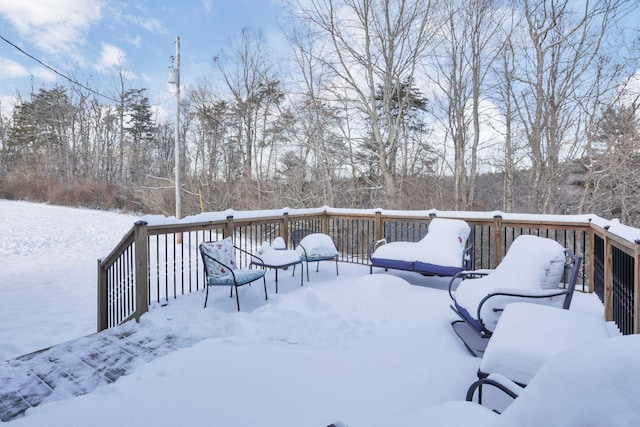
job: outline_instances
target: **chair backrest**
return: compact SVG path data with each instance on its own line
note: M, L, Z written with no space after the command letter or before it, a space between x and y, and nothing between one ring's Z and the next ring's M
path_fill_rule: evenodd
M200 250L203 260L205 272L208 277L226 276L232 273L228 269L235 270L237 267L235 256L235 249L231 237L229 237L218 241L204 242L199 245Z
M385 223L385 237L388 242L400 241L417 242L424 238L428 232L429 228L429 222L419 222L391 221Z
M640 387L640 335L629 335L620 337L600 339L588 344L577 346L563 352L549 360L538 372L516 400L490 426L510 426L517 425L522 427L555 425L560 426L640 426L640 399L637 394Z
M312 230L306 229L298 229L296 230L292 230L290 233L291 240L293 245L293 249L295 249L303 238L311 234L315 233L317 232Z
M520 235L513 241L504 258L490 275L493 281L497 283L504 281L499 287L516 287L522 289L552 289L558 286L563 276L566 262L566 251L564 247L554 240L532 235ZM513 282L516 277L519 286L508 286L508 282Z
M469 236L471 235L472 229L465 221L457 219L439 218L434 218L429 224L429 231L418 243L418 245L424 245L425 250L429 250L432 254L433 264L442 265L462 266L462 268L467 268L471 266L471 258L469 242Z
M564 309L568 309L571 303L573 294L575 289L578 276L581 266L583 258L580 256L573 254L570 250L565 250L565 253L567 261L565 264L564 276L563 281L567 289L567 294L564 301L563 306Z
M311 232L309 234L309 230L295 230L292 234L292 240L294 243L294 248L301 256L325 258L332 258L338 255L338 251L331 237L323 233ZM296 231L301 231L294 240L293 235ZM300 238L303 234L304 236Z

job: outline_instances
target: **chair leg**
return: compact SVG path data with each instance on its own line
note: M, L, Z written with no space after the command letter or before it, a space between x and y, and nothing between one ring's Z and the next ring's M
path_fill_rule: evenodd
M204 307L202 308L206 308L208 297L209 287L207 284L206 289L206 294L205 298Z
M309 272L308 261L306 261L306 268L307 274L306 272L307 276L307 282L309 282Z
M236 293L237 307L238 311L240 311L239 296L238 288L236 284L235 288L236 286ZM233 289L233 286L232 287Z
M335 260L336 262L336 275L339 275L338 268L338 258L337 255Z
M263 277L263 281L265 293L265 300L268 300L267 289L266 284L266 280L264 275ZM276 294L277 292L277 278L276 280ZM277 275L277 271L276 269L276 273Z
M301 267L301 273L300 278L301 276L301 286L303 286L304 267L304 264L300 263ZM295 269L295 266L294 267Z

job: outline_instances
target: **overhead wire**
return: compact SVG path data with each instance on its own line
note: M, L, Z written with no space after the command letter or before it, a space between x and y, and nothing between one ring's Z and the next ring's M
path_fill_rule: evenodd
M2 40L16 49L20 52L56 74L57 75L82 88L94 94L112 101L116 102L120 102L120 101L110 96L101 93L79 82L55 69L34 56L25 51L21 48L1 35L0 36Z

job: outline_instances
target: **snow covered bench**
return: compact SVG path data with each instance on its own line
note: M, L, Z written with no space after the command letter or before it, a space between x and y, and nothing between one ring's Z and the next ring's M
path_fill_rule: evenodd
M412 237L420 236L419 241L397 241L391 242L389 237L373 242L370 246L370 273L374 272L373 267L411 271L428 275L445 276L453 276L463 270L471 268L471 251L473 247L473 237L472 228L465 221L456 219L435 218L429 222L428 227L420 227L408 228L402 231L401 235Z

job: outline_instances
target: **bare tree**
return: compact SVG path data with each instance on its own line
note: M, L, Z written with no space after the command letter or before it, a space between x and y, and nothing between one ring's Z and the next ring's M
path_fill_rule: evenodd
M446 138L453 146L452 164L455 209L468 209L474 205L475 185L482 139L481 126L483 121L482 102L489 97L488 91L493 87L492 67L500 48L501 29L505 23L499 6L495 0L483 0L469 1L461 0L446 2L445 9L446 23L441 29L432 62L427 63L428 70L434 70L429 74L437 88L436 103L439 107L437 117L445 131Z
M637 115L639 106L637 95L634 100L629 103L612 106L604 110L593 133L593 139L582 163L584 168L583 187L582 196L579 203L580 210L594 213L607 217L617 217L626 224L633 226L638 226L640 214L640 176L638 172L640 165L640 131Z
M260 138L259 133L261 124L260 120L268 111L279 96L278 87L279 82L274 76L271 64L268 63L262 33L243 29L232 44L230 49L225 51L222 56L215 56L214 61L231 95L230 102L235 111L237 120L236 137L238 142L242 148L242 176L249 180L254 172L254 157L257 143Z
M319 0L297 1L298 16L309 24L326 42L326 49L319 59L325 62L333 71L336 86L346 88L350 94L349 100L368 124L372 141L376 149L378 170L382 177L385 195L383 202L393 204L396 194L397 160L394 156L398 151L400 124L404 117L403 112L406 106L400 92L403 82L414 80L417 66L429 46L428 42L433 33L433 21L431 0ZM399 100L397 112L391 111L394 98ZM376 93L380 90L382 109L379 108Z
M628 0L610 0L575 2L568 0L519 0L518 4L524 20L521 31L514 40L513 45L519 52L518 67L515 71L514 89L518 120L525 131L532 171L532 191L530 198L535 211L551 213L555 211L558 182L560 178L559 165L576 146L584 140L586 122L580 116L586 112L580 107L592 94L591 87L599 78L599 61L604 41L621 15L629 4Z

